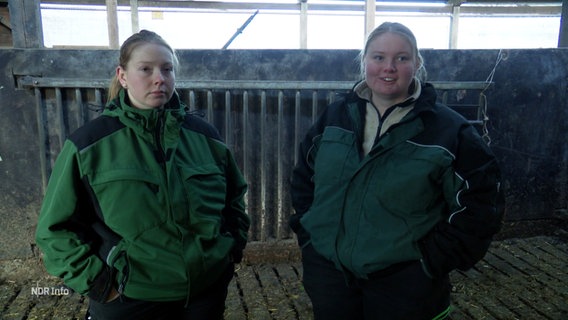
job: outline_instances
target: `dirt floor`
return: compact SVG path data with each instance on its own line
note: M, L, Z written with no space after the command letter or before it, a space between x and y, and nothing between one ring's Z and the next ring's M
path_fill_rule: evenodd
M452 319L478 320L485 319L513 320L518 319L568 320L568 238L565 233L551 235L506 239L495 241L486 257L472 269L466 272L455 271L451 275L453 286L453 308ZM301 279L302 270L300 261L264 263L250 260L239 265L230 287L225 315L227 320L286 319L312 319L310 302L302 288ZM0 319L10 320L39 319L82 319L88 303L84 298L67 290L59 280L47 275L38 260L0 261Z

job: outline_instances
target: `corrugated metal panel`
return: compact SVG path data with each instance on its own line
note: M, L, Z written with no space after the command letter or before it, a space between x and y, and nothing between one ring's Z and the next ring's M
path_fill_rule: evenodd
M350 82L290 82L234 81L182 81L177 81L177 89L181 98L192 110L201 114L218 129L225 141L231 148L249 184L249 191L246 199L248 211L253 221L250 234L251 241L268 241L289 239L293 236L287 225L287 220L292 211L288 182L297 154L298 144L321 110L336 98L338 93L348 91L354 84ZM68 134L99 114L104 103L106 81L94 80L28 78L19 80L24 87L33 87L36 98L42 170L45 185L56 156ZM483 124L483 100L479 94L488 84L477 82L439 82L435 85L442 93L439 98L458 109L473 122ZM466 95L464 91L476 91L474 95ZM464 96L469 96L469 102Z

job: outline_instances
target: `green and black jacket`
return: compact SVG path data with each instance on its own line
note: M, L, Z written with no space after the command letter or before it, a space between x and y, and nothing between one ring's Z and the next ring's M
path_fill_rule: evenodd
M121 91L118 98L108 104L102 115L75 131L65 143L54 166L41 210L36 233L37 243L43 253L43 259L48 272L64 279L65 284L77 292L103 302L113 286L123 295L135 299L154 301L168 301L188 299L214 283L230 263L240 259L246 243L250 220L245 211L244 198L247 186L229 149L222 143L216 130L200 118L188 113L176 93L163 109L143 110L130 107L125 91Z
M291 227L297 234L301 246L311 243L317 252L335 263L337 268L361 278L401 262L421 260L427 274L432 277L440 277L457 268L467 270L485 255L494 234L500 229L503 212L503 195L500 189L500 171L494 155L473 126L460 115L446 106L436 103L436 91L430 84L423 84L419 98L413 101L413 109L377 139L367 155L362 151L362 144L367 100L352 92L328 106L301 143L299 157L291 178L292 198L295 213L290 220ZM408 102L390 108L406 107Z

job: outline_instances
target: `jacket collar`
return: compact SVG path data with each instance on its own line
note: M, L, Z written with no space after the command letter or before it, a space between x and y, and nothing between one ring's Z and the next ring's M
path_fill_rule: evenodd
M171 115L178 122L182 122L185 114L185 107L179 98L179 96L175 90L171 98L162 108L150 109L139 109L132 106L129 100L128 95L124 89L120 89L118 97L108 103L104 110L103 114L117 117L126 125L136 130L154 130L158 120L161 116L165 115L167 120Z

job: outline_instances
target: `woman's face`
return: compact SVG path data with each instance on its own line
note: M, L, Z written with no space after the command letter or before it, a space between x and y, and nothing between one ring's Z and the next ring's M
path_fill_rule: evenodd
M366 81L373 93L377 98L386 100L396 103L404 101L409 95L409 89L419 65L410 42L404 37L395 33L384 33L371 40L368 46L364 61Z
M126 88L131 104L135 107L141 109L147 109L158 108L164 105L172 97L174 90L175 77L174 70L174 58L172 53L164 46L152 43L145 43L135 48L132 53L130 59L125 68L119 66L116 71L119 80L122 86Z

